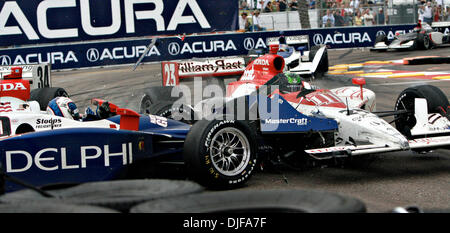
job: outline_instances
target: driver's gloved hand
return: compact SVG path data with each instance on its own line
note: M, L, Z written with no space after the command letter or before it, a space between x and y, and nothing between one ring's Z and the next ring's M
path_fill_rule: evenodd
M94 111L88 106L85 110L85 114L83 118L83 121L86 121L99 120L99 117L98 117L96 112Z
M103 102L105 103L101 103L103 104L99 106L98 110L98 114L101 119L105 119L110 117L113 114L111 114L109 102Z

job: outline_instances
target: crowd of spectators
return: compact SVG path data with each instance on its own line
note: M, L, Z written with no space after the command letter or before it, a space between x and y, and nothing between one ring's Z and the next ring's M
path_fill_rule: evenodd
M389 16L386 12L388 4L388 0L306 0L310 9L319 9L319 27L363 26L382 25L389 24ZM252 31L265 30L259 26L259 14L264 13L298 10L297 0L240 0L240 8L241 12L240 25L242 30ZM418 19L430 24L437 21L450 21L450 5L444 6L444 0L416 0L417 4L417 13Z
M321 2L322 16L321 27L331 27L354 26L363 26L384 25L388 23L388 17L385 13L384 6L387 4L382 0L324 0Z
M443 3L443 0L427 1L424 0L419 3L418 15L418 19L429 24L433 22L448 21L450 21L450 5L445 6Z
M255 10L259 10L260 12L267 13L273 12L288 11L294 11L298 10L298 7L297 0L240 0L240 10L251 10L249 11Z

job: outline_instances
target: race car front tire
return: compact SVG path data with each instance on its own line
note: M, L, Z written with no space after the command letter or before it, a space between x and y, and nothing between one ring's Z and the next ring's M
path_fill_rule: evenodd
M432 48L433 46L432 42L427 34L418 33L417 37L414 43L414 46L419 49L422 49L427 50Z
M47 88L41 88L32 90L30 94L30 100L38 102L42 111L45 111L47 107L49 102L54 98L63 96L64 97L69 97L69 95L64 88L56 87L49 87Z
M397 99L394 109L396 111L405 110L409 111L409 113L400 115L396 118L395 125L397 129L404 135L408 138L411 138L411 134L410 130L415 126L416 122L414 115L414 110L415 98L425 98L427 101L428 113L441 113L443 109L446 110L449 105L449 102L446 95L437 87L430 85L420 85L416 86L410 87L401 92Z
M42 188L48 193L55 197L45 197L33 190L25 189L5 194L0 197L0 203L10 203L12 204L21 202L24 203L32 201L47 201L60 202L68 204L89 205L107 208L122 212L128 212L132 206L148 201L163 198L174 197L180 195L186 195L204 191L204 188L195 182L179 180L153 179L136 179L134 180L123 180L107 181L89 182L66 188Z
M135 206L129 211L132 213L231 213L269 213L267 212L276 213L364 213L367 211L366 206L361 200L355 198L328 192L313 190L299 190L295 189L279 190L274 189L272 190L239 190L212 192L206 192L179 197L156 200L147 202Z
M184 150L183 154L186 170L190 178L208 188L217 190L224 189L233 189L243 186L250 178L255 170L256 162L257 164L256 130L251 127L249 121L223 120L200 120L193 125L186 138L184 145Z

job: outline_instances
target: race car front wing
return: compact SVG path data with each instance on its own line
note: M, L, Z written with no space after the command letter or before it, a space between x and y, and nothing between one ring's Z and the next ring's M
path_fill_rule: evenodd
M341 146L324 148L305 150L305 152L314 158L319 159L329 159L335 157L345 157L368 154L372 154L390 152L405 150L398 146L371 145L364 145L358 146L353 145L349 146ZM450 136L439 136L435 137L431 137L409 140L409 150L417 150L422 149L429 150L439 148L444 148L450 146Z

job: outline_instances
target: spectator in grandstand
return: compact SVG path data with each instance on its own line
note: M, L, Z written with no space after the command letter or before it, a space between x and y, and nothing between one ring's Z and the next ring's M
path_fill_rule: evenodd
M261 27L260 22L260 17L259 19L260 11L258 10L256 10L252 12L252 25L251 25L249 30L252 31L263 31L266 29L263 27Z
M265 10L262 12L267 13L273 12L273 9L272 2L269 1L264 9Z
M354 10L355 9L359 8L360 2L359 0L351 0L350 3L350 8L351 6Z
M329 19L330 21L331 26L334 26L335 22L335 19L333 15L330 10L331 9L327 9L326 12L326 13L322 18L322 26L325 27L327 25L328 21Z
M356 15L354 16L353 23L354 26L362 26L363 24L363 20L361 16L361 12L358 10L357 12L356 10Z
M240 10L249 10L248 6L246 1L242 1L240 5Z
M344 17L343 15L344 21L344 26L352 26L353 24L353 20L352 18L353 14L351 13L346 12L348 11L344 11Z
M433 9L431 5L431 3L429 0L426 4L426 6L424 8L424 15L423 13L424 22L430 25L431 25L431 24L433 20Z
M333 27L332 23L329 17L325 23L324 23L323 27Z
M251 10L254 10L256 6L256 1L254 0L246 0L248 8Z
M376 15L376 24L379 25L384 25L385 23L385 15L382 7L380 7L378 13Z
M315 9L316 5L316 1L314 0L310 0L309 5L309 9Z
M298 7L297 0L290 0L289 4L288 5L290 10L293 11L297 11L298 9Z
M241 15L241 17L239 19L239 27L241 31L247 31L249 30L251 25L250 20L247 13L245 12L244 11Z
M257 9L261 11L263 11L270 0L256 0L258 1L257 4Z
M362 17L364 25L367 26L373 26L374 24L374 17L372 13L371 13L369 9L365 9L364 13Z
M418 21L419 19L422 23L424 20L425 6L424 4L420 4L418 10Z
M441 5L438 5L434 10L434 17L433 21L436 22L440 21L441 19L442 10Z
M445 11L443 11L443 21L450 21L450 6L447 6Z
M344 4L344 11L348 13L348 15L353 15L354 10L353 9L350 5L350 2L349 1L345 1Z
M335 22L334 26L339 27L345 26L344 25L344 19L342 15L341 16L341 11L339 10L335 10L337 11L333 11L333 16L335 20Z
M278 10L281 11L286 11L287 7L287 5L286 0L278 0L277 2L278 6Z

